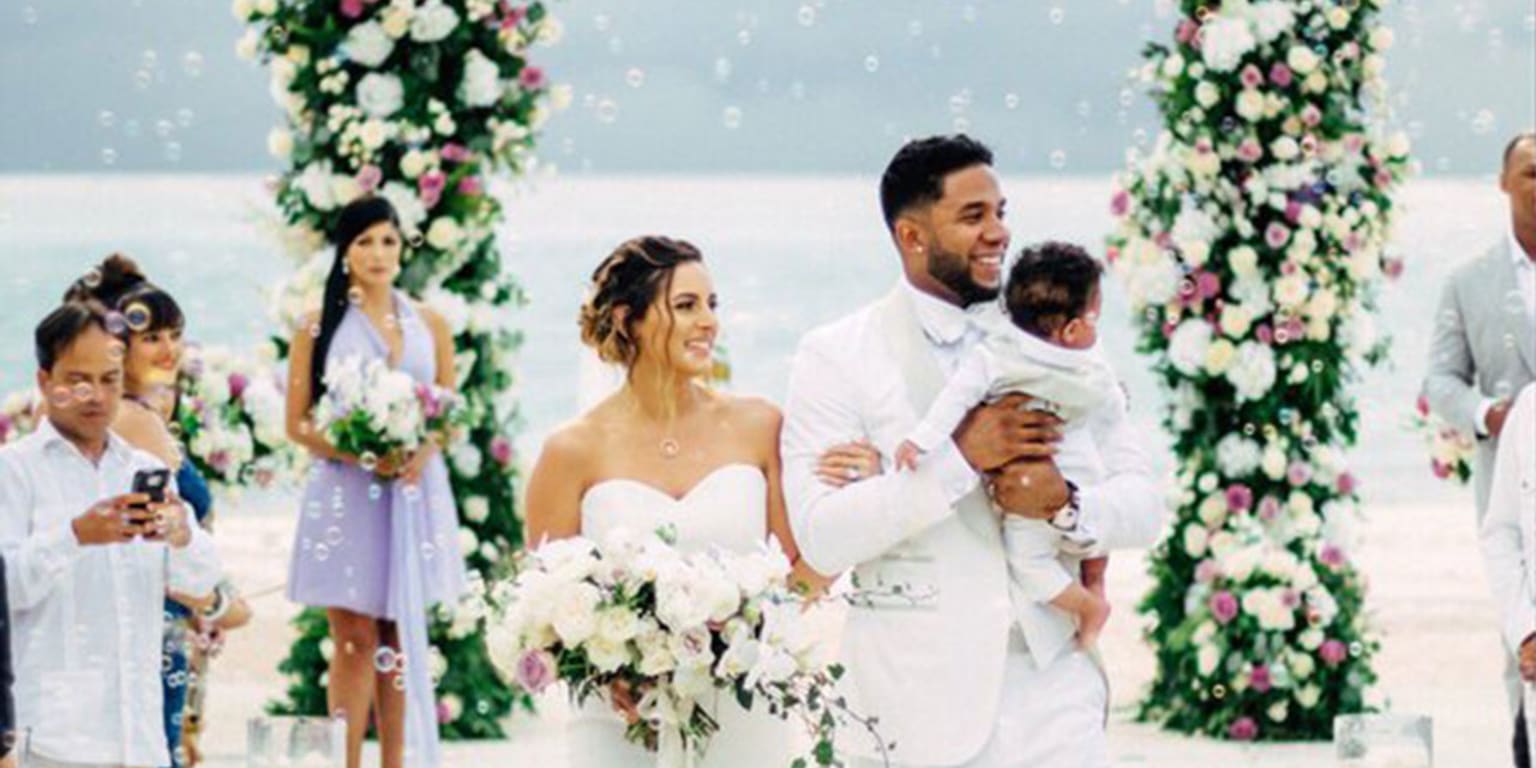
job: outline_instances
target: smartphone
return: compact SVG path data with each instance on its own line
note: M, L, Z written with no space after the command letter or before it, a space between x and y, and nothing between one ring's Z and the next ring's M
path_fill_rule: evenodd
M168 469L146 469L137 471L133 476L131 489L132 493L148 495L150 503L160 504L164 502L166 497L166 490L170 481L170 474Z

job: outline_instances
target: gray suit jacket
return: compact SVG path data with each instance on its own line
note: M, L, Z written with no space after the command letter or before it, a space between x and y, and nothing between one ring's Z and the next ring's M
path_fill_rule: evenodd
M1466 435L1477 434L1482 425L1476 424L1479 407L1485 398L1512 398L1536 376L1536 329L1519 296L1509 240L1505 238L1487 253L1458 267L1447 280L1435 320L1429 368L1423 387L1433 411ZM1494 439L1479 439L1474 471L1477 517L1480 523L1485 513L1497 443Z

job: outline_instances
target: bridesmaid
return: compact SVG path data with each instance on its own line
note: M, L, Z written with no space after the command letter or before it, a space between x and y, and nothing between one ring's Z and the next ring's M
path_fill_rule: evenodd
M148 281L134 260L114 253L68 290L65 299L98 301L115 312L119 326L112 329L124 340L124 398L111 429L130 444L155 456L174 471L178 495L193 508L197 521L211 531L213 499L205 480L192 462L185 460L179 443L168 427L174 415L178 394L175 388L181 362L184 313L171 295ZM165 602L166 623L162 680L165 730L173 768L189 764L182 731L188 702L188 673L192 671L188 638L190 631L230 631L246 624L252 616L249 607L227 580L220 583L211 601L170 593Z
M427 659L427 609L432 603L455 600L464 586L464 565L457 548L457 517L446 466L438 446L429 444L410 457L385 457L365 468L357 457L340 452L312 422L312 408L323 395L326 367L350 356L379 359L417 379L451 389L455 384L453 343L448 325L435 310L412 302L393 285L400 272L403 246L397 213L386 199L366 196L343 208L334 228L335 257L325 285L321 308L303 320L291 344L287 426L290 437L314 456L314 467L303 498L288 582L288 597L296 602L326 609L334 651L329 663L327 698L330 712L347 719L347 767L359 768L362 742L373 712L377 724L383 768L402 768L409 745L412 768L437 765L436 709Z

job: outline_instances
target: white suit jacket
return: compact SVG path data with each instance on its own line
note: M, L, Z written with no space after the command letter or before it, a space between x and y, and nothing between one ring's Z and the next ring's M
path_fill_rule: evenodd
M1006 558L999 524L977 479L951 442L930 454L916 472L889 473L836 489L821 483L813 473L819 455L832 445L861 437L872 441L888 459L944 385L944 375L915 311L909 289L900 284L886 297L805 336L792 363L782 442L785 488L791 524L801 554L810 566L829 576L851 570L860 590L896 593L850 610L841 644L851 704L863 715L876 716L881 737L897 744L891 758L906 764L955 765L976 755L994 730L1012 619ZM1161 502L1144 462L1131 469L1123 463L1111 469L1112 481L1082 491L1083 522L1106 547L1147 546L1159 532ZM1024 626L1027 641L1068 647L1073 630L1067 617L1043 610ZM875 756L868 739L848 738L839 747L855 755Z
M1536 632L1536 383L1526 386L1517 399L1506 423L1494 465L1487 509L1481 528L1481 542L1505 641L1512 652L1516 653L1525 638Z

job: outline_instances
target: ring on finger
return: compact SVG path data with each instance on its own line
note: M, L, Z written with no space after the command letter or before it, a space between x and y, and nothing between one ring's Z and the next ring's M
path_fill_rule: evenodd
M850 480L859 480L863 473L861 469L855 466L848 466L845 471L846 477Z

